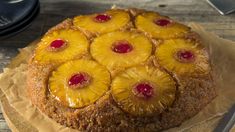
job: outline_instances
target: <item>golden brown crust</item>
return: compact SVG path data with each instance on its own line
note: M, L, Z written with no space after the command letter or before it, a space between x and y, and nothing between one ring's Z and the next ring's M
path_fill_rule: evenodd
M96 131L158 131L180 125L184 121L188 119L196 114L208 104L216 95L214 87L213 78L211 72L202 77L180 77L176 75L170 74L177 80L178 84L178 89L176 95L176 99L172 106L159 115L148 117L138 117L132 116L124 112L117 105L114 101L109 91L101 98L93 104L83 108L77 109L70 108L63 105L48 94L47 82L50 75L56 65L40 65L36 63L31 59L28 66L28 77L27 81L28 85L28 92L32 102L35 105L44 113L56 121L63 125L74 128L79 130ZM72 20L68 19L48 31L47 34L60 29L69 28L73 27ZM129 9L130 12L134 17L138 14L145 11L134 9ZM191 39L200 39L196 36L194 32L184 37ZM153 66L154 57L153 55L146 63ZM153 40L156 47L160 41L158 40ZM90 40L91 36L85 33ZM162 66L156 65L158 67Z
M68 18L67 19L63 21L57 25L48 30L46 34L44 35L52 33L54 31L56 31L62 29L67 29L72 28L73 24L72 23L72 19Z

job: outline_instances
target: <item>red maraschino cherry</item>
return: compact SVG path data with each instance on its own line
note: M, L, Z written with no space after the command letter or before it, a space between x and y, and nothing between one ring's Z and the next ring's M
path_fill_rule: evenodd
M136 85L135 84L134 90L133 90L135 95L138 97L146 99L151 98L153 95L153 88L150 84L146 83L140 83Z
M111 16L106 14L99 14L94 18L96 22L104 23L105 22L109 21L111 18Z
M166 19L158 19L154 21L155 23L156 24L163 27L168 25L171 24L171 21L170 21Z
M72 76L71 77L69 80L68 84L70 84L68 85L74 88L87 86L85 85L89 84L90 80L90 78L88 74L84 73L78 73L76 74L75 74Z
M127 41L123 41L125 40L121 41L118 41L113 44L112 50L117 53L122 53L120 54L131 52L133 49L132 45Z

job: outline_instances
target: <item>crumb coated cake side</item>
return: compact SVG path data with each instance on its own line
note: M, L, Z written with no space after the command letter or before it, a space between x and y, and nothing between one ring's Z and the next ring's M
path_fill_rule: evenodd
M62 125L83 131L85 130L92 131L119 131L123 130L136 131L159 131L180 125L184 121L194 116L208 104L217 95L214 86L213 73L208 54L206 50L203 46L199 36L188 27L158 13L135 9L112 9L106 12L88 15L77 16L71 19L67 19L51 29L46 33L38 44L28 65L28 74L27 83L29 96L33 104L49 117Z

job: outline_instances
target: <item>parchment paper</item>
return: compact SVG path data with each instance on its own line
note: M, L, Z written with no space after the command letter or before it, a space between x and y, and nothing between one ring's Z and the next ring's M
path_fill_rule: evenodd
M216 79L216 88L218 96L200 112L192 118L184 122L181 126L167 130L168 131L212 131L215 127L219 120L222 116L235 102L235 42L230 41L228 40L222 39L211 33L207 32L201 27L197 24L190 24L193 30L200 34L205 45L208 49L210 54L211 63L214 65L214 69L218 77ZM62 126L46 116L42 113L35 107L31 103L27 96L26 89L26 82L27 60L31 54L34 47L34 44L21 50L20 54L17 58L13 60L9 67L4 69L4 72L0 76L0 87L3 92L4 96L10 104L12 111L16 111L23 118L25 122L32 126L28 128L23 132L31 131L36 131L34 130L45 132L57 132L74 131L76 130ZM15 124L14 123L9 125L10 127ZM6 118L8 119L9 113ZM3 98L0 99L3 101ZM19 130L23 131L23 129Z

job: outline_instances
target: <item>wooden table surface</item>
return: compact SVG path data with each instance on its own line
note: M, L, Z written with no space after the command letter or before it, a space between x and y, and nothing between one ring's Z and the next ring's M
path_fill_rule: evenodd
M97 1L93 0L40 0L41 4L41 10L39 15L31 25L27 29L20 33L10 38L4 40L0 40L0 68L0 73L2 70L18 52L17 47L1 47L1 46L6 45L18 45L25 46L29 43L38 38L42 35L52 26L60 22L65 18L70 17L81 14L85 14L104 10L109 8L114 4L121 7L133 7L142 8L150 10L154 10L171 17L179 21L186 23L192 22L196 22L202 25L206 29L217 34L221 37L235 41L235 13L225 16L221 15L216 11L204 0L101 0ZM9 132L10 130L7 125L0 110L0 132Z

